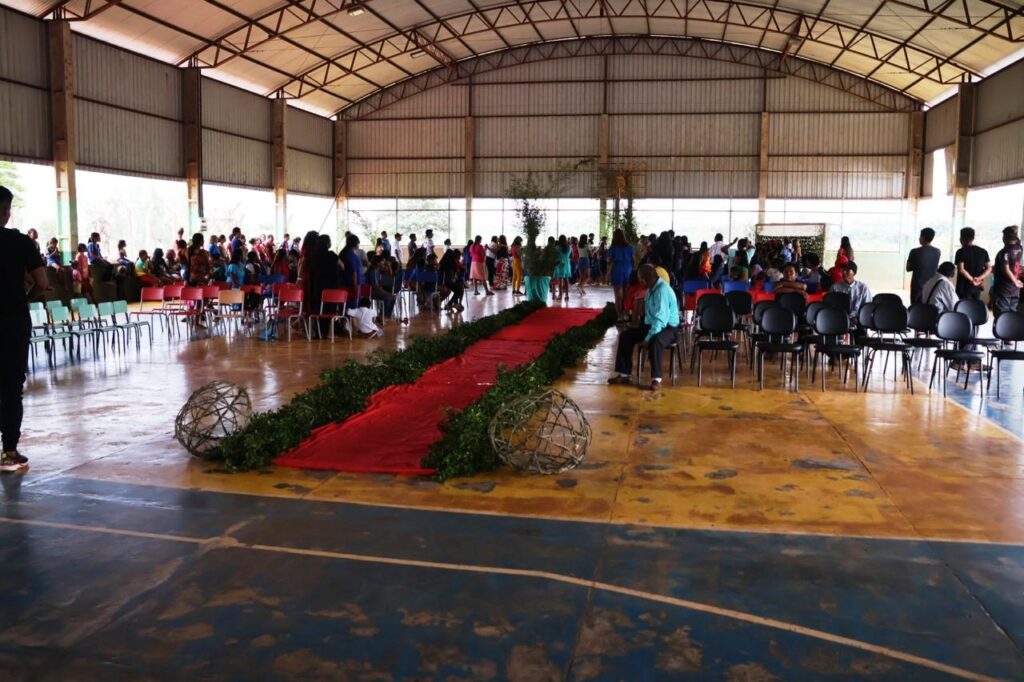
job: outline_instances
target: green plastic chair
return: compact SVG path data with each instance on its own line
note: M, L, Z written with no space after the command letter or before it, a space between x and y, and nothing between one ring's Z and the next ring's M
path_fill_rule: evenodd
M142 320L133 321L131 320L128 302L124 300L120 300L112 302L115 323L117 320L117 316L123 314L125 322L119 324L128 330L134 329L136 333L137 348L140 343L141 329L145 327L149 335L150 345L153 346L153 331L150 322Z
M79 316L79 312L82 307L89 304L88 299L80 297L70 299L69 306L73 319Z

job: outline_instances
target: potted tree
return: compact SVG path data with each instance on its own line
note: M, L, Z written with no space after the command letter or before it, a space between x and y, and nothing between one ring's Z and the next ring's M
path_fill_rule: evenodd
M559 256L554 246L547 245L543 246L536 243L546 223L546 212L539 202L540 198L554 195L557 191L557 186L561 180L559 174L550 174L545 183L539 182L533 173L528 173L524 176L511 179L506 195L515 201L515 212L519 222L519 228L526 238L526 244L523 249L523 264L525 272L525 286L528 301L539 301L546 304L549 292L551 277L558 262Z

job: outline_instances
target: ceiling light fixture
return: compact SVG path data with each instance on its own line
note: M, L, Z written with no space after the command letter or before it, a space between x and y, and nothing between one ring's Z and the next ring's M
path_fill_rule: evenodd
M410 57L414 59L422 58L425 54L425 52L421 50L415 50L410 53Z
M356 7L349 10L348 15L352 17L357 17L365 13L365 10L361 7Z

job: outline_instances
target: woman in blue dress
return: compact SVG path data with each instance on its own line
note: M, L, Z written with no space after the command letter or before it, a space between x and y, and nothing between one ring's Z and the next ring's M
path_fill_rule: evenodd
M623 306L624 296L633 270L634 260L634 247L627 243L624 233L621 229L616 229L613 235L611 247L607 254L609 265L610 280L613 288L616 308L620 322L624 320L627 312Z
M554 270L552 291L555 299L562 297L567 301L569 297L569 284L571 276L571 250L568 239L563 235L558 238L557 245L559 260Z

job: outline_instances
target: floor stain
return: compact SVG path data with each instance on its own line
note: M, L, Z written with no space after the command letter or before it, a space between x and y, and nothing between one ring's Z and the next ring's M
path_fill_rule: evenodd
M737 476L738 472L732 469L719 469L705 474L705 478L716 480L731 478Z

